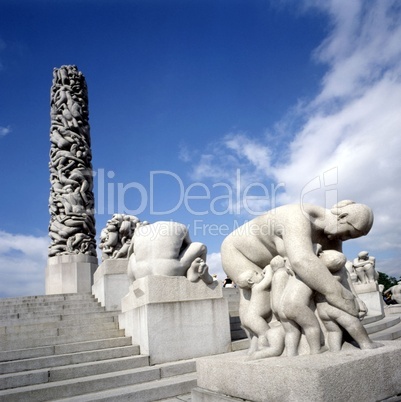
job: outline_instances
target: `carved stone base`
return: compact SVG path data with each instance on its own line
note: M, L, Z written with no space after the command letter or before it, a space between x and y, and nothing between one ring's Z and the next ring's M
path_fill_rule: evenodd
M77 293L91 293L91 290L93 282L93 276L98 266L97 257L81 254L79 255L66 255L49 257L46 269L45 290L47 295L54 294Z
M185 277L149 276L135 281L130 287L129 292L122 300L122 312L119 317L120 328L124 328L127 336L131 336L133 344L138 344L142 354L148 354L150 358L150 364L155 364L228 352L231 348L231 342L227 301L223 298L221 284L217 282L208 286L203 282L192 283Z
M121 300L128 292L130 283L127 272L128 259L109 259L102 262L94 274L94 284L92 287L92 293L105 308L109 311L121 310Z
M245 362L246 352L242 351L224 355L202 358L197 360L197 369L198 387L192 391L192 402L211 402L236 401L238 397L242 400L257 402L268 401L301 401L316 402L339 401L380 401L401 393L401 340L381 342L386 346L371 350L361 350L349 346L340 353L326 353L311 356L285 357L278 357Z
M359 298L363 301L368 309L368 316L373 315L380 315L384 316L384 304L382 295L376 282L372 282L367 284L354 284L354 288L357 293Z

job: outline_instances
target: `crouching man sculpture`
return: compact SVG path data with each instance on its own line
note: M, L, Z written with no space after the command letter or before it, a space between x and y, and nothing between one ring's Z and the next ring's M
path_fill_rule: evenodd
M169 221L161 221L148 225L139 227L135 230L128 253L129 262L128 265L128 276L131 282L149 275L180 276L185 276L192 282L196 282L202 280L207 284L211 284L214 278L209 274L206 262L207 247L203 244L198 242L192 242L189 235L187 227L183 224Z

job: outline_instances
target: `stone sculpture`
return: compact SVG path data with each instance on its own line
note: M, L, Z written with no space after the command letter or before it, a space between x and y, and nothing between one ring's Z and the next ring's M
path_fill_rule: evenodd
M262 273L254 270L250 270L242 273L239 277L239 281L237 285L242 289L249 287L251 288L251 294L248 302L243 299L240 300L240 308L241 324L248 334L251 344L249 351L250 359L260 358L260 352L257 351L263 349L263 357L268 357L281 355L284 349L284 332L282 324L277 318L279 313L273 307L274 301L278 295L279 285L277 284L273 287L277 292L273 295L272 285L273 273L282 268L280 260L276 265L273 260L270 265L267 266ZM272 319L272 309L274 312L274 319ZM280 274L275 277L279 278Z
M276 302L278 305L278 317L285 331L285 347L287 356L296 356L298 353L298 348L301 338L301 331L303 331L309 346L310 354L316 354L321 352L320 325L316 316L311 308L314 293L311 288L304 283L293 271L288 262L280 256L276 256L270 264L274 264L276 259L281 267L285 266L287 277L283 277L276 281L282 290L281 294Z
M358 255L358 257L354 259L352 265L358 279L356 283L364 284L369 283L375 282L378 278L378 274L375 268L375 257L369 255L368 251L361 251Z
M358 283L358 275L357 275L352 261L347 260L345 266L350 276L352 283L354 284Z
M136 216L121 214L114 214L111 219L107 221L106 227L101 231L99 248L102 250L102 260L111 259L128 258L128 251L131 244L131 240L136 228L148 224L146 221L141 222Z
M206 259L207 250L204 244L197 242L192 242L189 236L187 227L181 223L160 221L155 223L137 227L132 238L128 254L129 258L128 269L128 276L132 282L149 275L181 276L185 276L192 282L196 282L202 280L207 284L213 283L213 277L209 274Z
M51 216L49 227L49 234L51 241L49 248L49 257L66 254L83 254L96 256L94 204L90 141L87 89L84 75L74 66L63 66L53 71L53 84L51 90L51 119L50 140L51 144L49 165L51 186L49 202L49 209Z
M401 281L398 281L398 284L391 287L385 291L384 292L383 294L386 296L387 295L391 295L391 299L396 301L399 304L401 304Z
M361 349L372 349L381 346L381 344L372 342L360 320L367 311L360 307L361 313L356 317L329 304L323 295L316 293L315 300L318 314L327 331L327 345L330 351L336 352L341 351L343 334L342 329L343 327L358 344ZM344 287L352 292L352 286L345 266L346 260L345 255L335 250L326 250L319 253L319 257L333 275Z
M249 332L259 338L264 330L266 339L257 339L259 351L250 350L255 359L280 354L283 332L272 335L271 328L280 328L279 321L284 329L286 351L287 355L297 355L301 330L305 333L311 353L321 353L321 328L313 309L318 304L327 331L332 333L329 346L332 350L338 349L338 342L333 340L338 334L338 325L344 328L358 327L357 331L349 330L361 348L378 347L378 345L371 343L358 319L366 313L366 308L357 296L345 266L345 257L340 253L343 241L365 235L370 231L373 223L373 214L370 208L365 205L346 200L338 203L329 210L315 205L288 205L277 208L248 222L229 235L223 242L221 250L223 269L240 287L240 316ZM246 279L250 272L255 272L248 279L262 274L264 268L271 279L263 278L260 282L267 291L270 283L270 303L266 303L263 315L268 325L260 332L251 327L249 314L252 310L254 285L255 281ZM269 346L264 352L263 345L267 339ZM252 341L251 349L255 347L256 342ZM338 253L335 258L329 253ZM274 344L270 341L269 336L273 338Z

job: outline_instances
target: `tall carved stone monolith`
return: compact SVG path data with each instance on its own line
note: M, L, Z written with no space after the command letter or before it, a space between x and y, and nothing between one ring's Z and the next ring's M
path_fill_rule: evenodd
M93 274L97 267L95 232L93 181L93 174L92 170L87 88L84 76L75 66L63 66L53 71L53 84L51 90L51 98L50 161L49 165L51 186L49 202L50 221L49 228L50 243L48 265L46 271L46 294L71 293L83 293L90 292L93 281Z

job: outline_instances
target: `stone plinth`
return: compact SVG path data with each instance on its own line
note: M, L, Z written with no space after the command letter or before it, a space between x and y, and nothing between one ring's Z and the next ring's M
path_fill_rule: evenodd
M130 287L128 294L122 299L122 312L119 317L120 328L124 328L127 336L131 336L133 344L140 345L141 354L148 354L150 358L150 364L155 364L228 352L231 348L229 317L227 302L223 297L221 285L218 281L208 286L204 282L192 283L185 277L148 276L135 281Z
M378 284L375 282L364 284L354 284L354 288L357 293L359 298L363 301L368 309L368 315L376 314L375 315L381 314L380 315L384 316L384 305L382 293L379 290Z
M252 402L281 401L335 402L340 401L379 401L401 393L401 341L383 341L384 346L377 349L363 351L350 346L340 353L326 353L311 356L285 357L278 357L245 362L246 352L242 351L223 355L203 358L197 360L197 369L198 387L192 391L192 402L221 402L231 400L236 401L238 397Z
M127 272L128 259L109 259L102 262L94 274L94 283L92 287L92 293L106 310L109 311L121 310L121 300L128 292L130 283Z
M53 294L76 293L91 293L91 290L93 282L93 276L98 266L97 258L89 255L81 254L75 255L63 255L51 257L48 258L48 263L46 270L45 286L47 295Z

